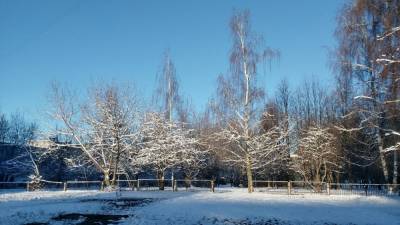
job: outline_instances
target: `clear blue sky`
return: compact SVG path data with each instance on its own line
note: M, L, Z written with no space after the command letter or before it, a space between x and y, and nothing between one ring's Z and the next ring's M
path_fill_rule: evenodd
M51 80L66 82L79 89L85 88L94 80L113 80L135 83L143 96L148 99L154 89L156 72L159 70L164 50L169 48L176 65L181 84L181 93L190 95L197 109L202 108L215 89L215 81L218 74L226 72L228 68L228 56L231 42L228 24L233 9L250 9L252 17L253 28L264 36L267 45L280 50L282 56L280 62L267 71L264 81L268 92L272 92L279 80L286 77L292 86L296 85L305 77L316 76L325 81L333 80L328 65L328 53L326 47L332 48L335 44L334 35L336 13L345 0L305 0L211 1L149 1L119 0L114 1L96 0L47 0L0 0L0 110L8 114L17 110L34 119L39 117L42 106L46 104L45 95Z

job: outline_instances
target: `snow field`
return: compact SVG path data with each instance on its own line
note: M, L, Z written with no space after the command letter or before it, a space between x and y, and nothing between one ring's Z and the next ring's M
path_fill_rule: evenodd
M131 215L130 217L119 222L123 224L367 224L400 225L400 198L352 196L287 195L256 193L249 194L239 189L229 189L229 191L212 193L208 192L163 192L159 191L145 192L123 192L121 198L150 198L157 199L157 201L141 206L122 209L111 209L97 201L84 201L92 199L115 199L117 194L94 191L38 192L0 193L0 224L22 224L30 222L49 222L50 218L62 213L88 213L121 214ZM275 223L268 223L272 219L276 219Z

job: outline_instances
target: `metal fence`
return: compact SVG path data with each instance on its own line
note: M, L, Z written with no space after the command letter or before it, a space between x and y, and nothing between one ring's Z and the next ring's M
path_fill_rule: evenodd
M332 183L334 184L329 184L330 186L329 190L330 194L337 195L360 195L371 196L369 195L378 196L400 196L400 185L398 184L358 184L344 183L346 184L340 183Z
M287 181L264 181L256 180L258 181L254 181L253 184L254 191L259 192L264 192L282 194L288 194L289 189L288 188L289 182Z
M117 186L122 190L137 190L138 182L138 180L117 180Z
M193 180L171 179L138 179L136 181L136 185L131 186L137 189L135 190L141 190L152 191L156 190L179 191L214 191L214 180Z
M400 184L369 184L347 183L306 182L302 181L278 181L258 180L253 182L254 191L272 194L301 195L307 194L322 195L352 195L375 196L400 196ZM166 191L223 191L230 188L219 187L216 190L214 180L163 179L138 179L136 180L117 180L116 186L119 191L157 191L161 190ZM40 180L39 184L28 182L0 182L0 190L25 190L29 191L36 190L53 190L57 191L78 190L104 190L104 183L101 181L69 181L63 182Z
M17 190L21 189L25 189L29 188L27 186L27 182L0 182L0 190L8 190L17 189Z
M184 190L185 191L213 191L214 193L214 181L210 180L175 180L175 182L174 186L176 191Z
M328 194L328 183L322 182L313 182L295 181L291 181L290 183L291 187L291 191L290 194Z
M290 195L307 194L330 195L353 195L376 196L400 196L400 184L376 184L342 183L311 182L297 181L254 181L253 185L254 191L259 192L264 192L274 194L286 194Z
M68 182L64 182L63 190L65 191L68 190L102 190L103 188L103 182L101 181L66 181Z
M30 191L34 189L49 190L57 190L62 189L64 188L64 184L63 182L49 181L45 180L41 180L39 183L25 182L0 182L0 190L21 190L26 189L24 190Z
M136 190L147 191L165 190L172 191L173 189L173 183L174 183L172 179L138 179L138 182L136 188L138 189Z

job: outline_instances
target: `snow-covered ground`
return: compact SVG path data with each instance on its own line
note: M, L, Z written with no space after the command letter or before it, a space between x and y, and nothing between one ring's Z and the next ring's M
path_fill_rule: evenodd
M225 192L161 192L157 191L147 192L123 192L119 198L126 199L142 198L155 200L127 207L118 207L118 204L109 204L108 200L116 199L116 194L94 191L38 192L0 193L0 224L10 225L37 222L52 224L78 224L71 221L57 221L53 218L61 214L72 213L129 215L129 217L120 219L119 224L367 224L400 225L400 198L352 196L284 195L261 193L248 194L243 190L231 189Z

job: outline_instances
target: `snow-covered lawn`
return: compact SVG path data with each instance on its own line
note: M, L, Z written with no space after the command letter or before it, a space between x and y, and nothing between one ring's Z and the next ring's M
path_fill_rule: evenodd
M116 199L116 194L93 191L39 192L0 193L0 224L23 224L33 222L44 222L48 224L78 224L71 222L53 220L57 215L69 213L129 215L129 217L120 219L119 224L365 224L400 225L400 198L352 196L284 195L260 193L249 194L242 190L231 189L226 192L161 192L157 191L149 192L123 192L120 199L133 199L137 198L154 199L138 205L132 205L128 207L118 207L118 204L109 204L111 200Z

